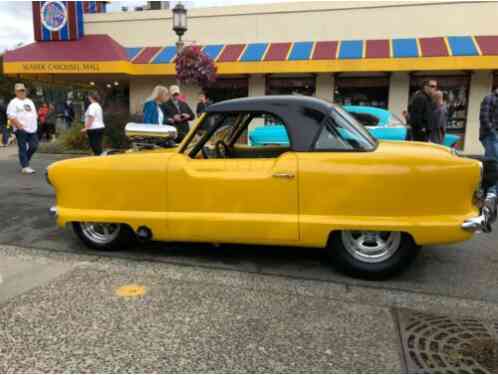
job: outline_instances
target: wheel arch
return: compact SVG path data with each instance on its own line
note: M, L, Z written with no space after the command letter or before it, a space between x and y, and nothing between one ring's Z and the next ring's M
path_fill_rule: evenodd
M356 230L354 229L348 228L350 229L334 229L329 232L326 243L326 247L330 247L331 244L334 237L340 234L341 232L346 231L352 231ZM396 231L399 232L403 235L407 236L418 246L422 246L417 243L417 242L416 238L409 232L405 231L398 231L400 230ZM376 230L372 229L371 231L388 232L390 232L384 229L382 230ZM361 229L360 231L366 231L365 229Z

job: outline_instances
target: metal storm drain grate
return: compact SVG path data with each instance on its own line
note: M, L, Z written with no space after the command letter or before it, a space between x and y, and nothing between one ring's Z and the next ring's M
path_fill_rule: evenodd
M408 372L413 373L498 373L498 323L489 323L470 318L458 319L453 317L433 315L405 309L396 310L399 321L403 351Z

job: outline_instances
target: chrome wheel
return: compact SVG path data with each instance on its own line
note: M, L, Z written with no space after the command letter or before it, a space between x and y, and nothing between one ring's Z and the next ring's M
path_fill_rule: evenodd
M345 248L352 257L362 262L369 263L380 263L390 258L397 252L400 247L402 237L400 232L378 232L356 231L342 231L341 236L342 242Z
M80 224L82 233L86 237L91 241L99 245L106 245L110 243L116 239L119 235L121 228L120 224L104 223L82 222Z

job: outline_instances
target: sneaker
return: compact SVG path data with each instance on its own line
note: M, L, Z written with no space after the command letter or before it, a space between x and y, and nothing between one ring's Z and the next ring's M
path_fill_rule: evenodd
M23 168L21 172L24 174L34 174L36 171L33 169L29 167L24 167L26 168Z

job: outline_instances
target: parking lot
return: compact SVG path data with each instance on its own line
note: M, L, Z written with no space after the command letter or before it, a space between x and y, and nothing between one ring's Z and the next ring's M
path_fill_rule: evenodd
M14 153L10 149L0 151L0 190L2 194L0 220L0 268L4 281L0 288L0 325L7 333L0 341L7 359L0 364L0 372L44 370L117 371L125 369L140 372L157 370L198 371L329 371L402 371L406 365L399 339L396 314L402 308L457 317L472 317L486 321L498 320L498 291L496 287L496 272L498 265L498 234L479 235L467 243L424 249L414 265L404 274L383 283L352 279L337 273L320 250L226 245L219 247L206 244L149 244L113 253L97 253L84 248L69 231L57 228L47 212L55 197L43 176L44 167L63 156L36 155L32 166L39 172L33 176L20 175ZM121 285L136 284L145 288L144 297L137 299L121 299L114 293ZM53 353L63 349L60 359ZM22 350L11 350L16 344Z

